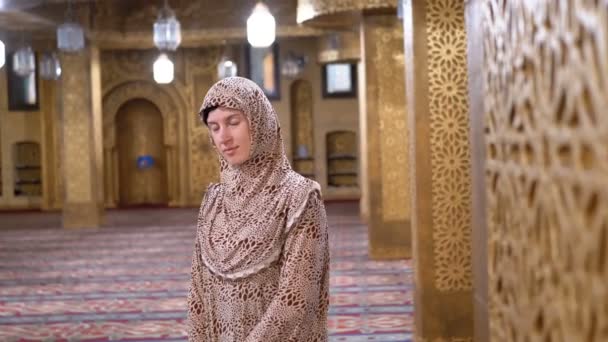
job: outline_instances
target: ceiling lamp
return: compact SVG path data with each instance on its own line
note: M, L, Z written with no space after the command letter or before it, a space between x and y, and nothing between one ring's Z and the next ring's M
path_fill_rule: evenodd
M272 14L269 12L268 7L261 2L257 3L247 21L247 41L254 47L268 47L275 41L275 31L276 27L275 20Z
M46 80L55 80L59 79L61 75L61 71L60 62L56 54L54 53L44 53L41 58L39 66L40 77Z
M35 56L33 51L30 46L26 46L21 48L14 53L13 58L13 71L18 75L22 77L26 77L35 72Z
M76 52L83 49L85 44L83 28L77 23L73 19L72 8L71 1L68 1L68 6L66 14L66 21L58 27L57 32L57 45L59 50L65 52Z
M168 57L165 53L161 53L153 65L153 76L155 81L160 84L167 84L172 82L174 78L174 66L172 61Z
M236 63L226 57L222 57L222 58L218 64L217 68L219 80L224 78L237 76L237 67Z
M5 62L5 44L0 39L0 68L2 68L4 66Z
M164 7L159 12L158 17L153 26L153 40L156 47L161 50L168 50L173 51L177 49L181 42L181 27L179 22L176 18L175 13L168 5L167 0L164 1Z
M64 52L76 52L82 50L84 47L84 33L82 27L78 24L74 22L65 22L58 27L57 31L57 35L58 49Z

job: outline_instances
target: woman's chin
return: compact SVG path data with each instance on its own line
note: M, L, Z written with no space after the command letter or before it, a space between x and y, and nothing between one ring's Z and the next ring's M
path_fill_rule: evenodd
M233 167L237 168L243 164L246 160L246 158L238 157L239 156L234 156L232 157L225 157L226 160L231 167Z

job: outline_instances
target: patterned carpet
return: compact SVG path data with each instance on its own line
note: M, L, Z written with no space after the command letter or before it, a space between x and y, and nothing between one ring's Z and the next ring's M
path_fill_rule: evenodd
M92 230L59 230L60 215L56 213L0 214L0 341L185 341L185 303L193 241L196 209L110 210L105 228ZM329 204L328 208L330 224L331 264L330 315L329 319L330 341L350 342L371 341L411 341L413 328L412 283L411 261L374 262L367 259L367 228L358 222L354 204Z

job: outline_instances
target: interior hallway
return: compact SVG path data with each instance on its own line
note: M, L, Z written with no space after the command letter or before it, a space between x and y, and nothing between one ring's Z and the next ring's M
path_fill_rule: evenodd
M70 230L61 228L60 213L0 213L0 341L50 340L59 341L185 341L186 294L189 282L190 262L197 209L137 209L108 211L105 227L95 230ZM330 315L329 319L330 341L411 341L413 326L413 272L410 260L372 262L368 257L368 237L366 226L359 222L357 204L353 202L328 203L331 264Z

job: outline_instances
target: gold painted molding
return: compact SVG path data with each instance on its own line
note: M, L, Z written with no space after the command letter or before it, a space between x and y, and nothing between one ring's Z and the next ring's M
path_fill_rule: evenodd
M91 32L90 39L98 46L104 49L146 49L155 48L151 30L124 33L119 31L110 30ZM196 30L182 30L182 42L180 46L189 48L202 47L222 44L227 41L242 41L246 39L246 28L240 28L202 29ZM276 27L276 36L280 38L285 37L301 37L320 36L327 33L327 30L297 25L282 25Z

